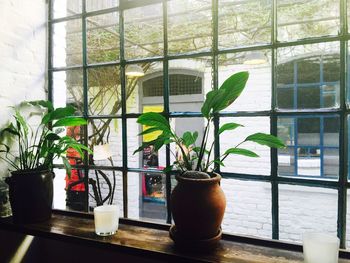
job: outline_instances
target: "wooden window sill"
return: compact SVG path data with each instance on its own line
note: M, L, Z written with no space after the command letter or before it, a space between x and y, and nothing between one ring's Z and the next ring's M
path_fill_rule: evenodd
M103 237L97 236L94 232L94 222L91 216L80 217L67 215L59 213L54 213L52 219L46 222L26 225L17 225L13 224L11 218L4 219L0 219L0 229L18 232L35 236L47 238L110 250L133 255L145 256L167 262L246 262L252 263L273 262L277 263L292 262L303 262L303 258L302 253L288 250L261 246L226 240L221 240L219 246L214 250L203 253L195 253L179 251L175 249L173 242L169 237L167 229L156 229L148 227L121 223L117 233L110 237ZM340 259L339 263L350 263L350 260Z

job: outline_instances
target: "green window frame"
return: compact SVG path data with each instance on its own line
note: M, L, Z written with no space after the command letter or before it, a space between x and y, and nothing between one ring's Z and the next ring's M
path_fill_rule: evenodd
M212 0L212 30L213 34L211 50L202 52L195 52L183 54L170 54L168 46L168 22L167 18L168 8L168 0L150 0L134 1L120 0L119 6L97 11L86 11L86 0L80 0L82 5L82 12L61 18L53 18L53 0L49 0L48 32L49 36L48 61L48 99L53 101L53 74L57 72L77 69L82 70L83 101L84 106L82 115L88 119L117 119L122 121L122 165L117 167L93 166L89 164L87 158L79 168L84 170L85 178L88 178L89 169L100 169L120 171L122 173L123 191L124 217L128 218L128 172L148 172L141 168L128 168L127 156L128 152L127 138L128 132L127 121L138 118L139 114L127 112L126 97L126 77L125 72L127 65L148 62L161 62L163 66L163 88L164 114L167 118L202 117L199 112L189 112L175 113L170 111L169 104L169 61L181 58L197 58L203 56L212 57L212 87L218 87L219 55L230 53L245 52L260 50L271 50L271 64L272 69L271 80L271 110L255 111L224 112L217 115L214 122L217 131L221 119L229 117L253 117L264 116L270 118L270 134L278 135L278 117L309 116L339 116L339 176L337 180L329 180L322 178L312 179L308 178L284 177L278 175L278 151L272 148L270 152L271 172L269 176L262 176L255 174L241 174L226 172L221 172L219 166L215 169L225 178L267 182L271 184L272 218L272 238L278 240L279 236L279 185L286 184L334 189L338 191L338 207L337 232L340 239L342 248L346 248L346 225L347 203L347 192L350 186L348 179L348 120L350 111L348 104L349 91L347 91L348 71L348 43L350 36L348 31L347 8L350 4L349 0L339 0L340 32L336 35L310 38L285 42L278 41L277 34L277 8L278 0L271 0L271 42L266 44L260 44L249 46L240 46L227 49L220 49L218 37L219 19L218 8L219 0ZM340 46L340 104L338 108L295 110L291 111L278 109L276 101L277 87L276 79L277 53L278 48L292 47L309 44L333 42L337 42ZM154 57L129 60L125 58L124 33L124 11L128 9L156 3L161 3L163 12L163 55ZM121 93L122 103L121 114L113 116L90 116L88 106L88 70L105 66L116 66L120 68ZM89 64L87 58L87 18L97 15L107 14L118 11L119 17L119 60L115 61ZM82 24L82 65L63 67L53 67L53 28L57 23L74 20L72 19L80 19ZM168 204L171 190L171 174L166 173L166 195ZM215 156L220 156L220 141L215 146ZM168 205L166 222L170 224L172 219ZM166 149L166 164L170 165L170 151ZM84 130L84 135L88 134L87 126ZM88 144L87 135L83 143Z

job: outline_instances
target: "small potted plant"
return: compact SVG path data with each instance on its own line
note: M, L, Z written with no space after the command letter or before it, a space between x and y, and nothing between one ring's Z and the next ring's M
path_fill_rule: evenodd
M52 166L54 158L62 158L64 165L69 175L71 171L71 166L65 155L68 149L73 148L84 156L83 150L89 151L87 147L79 143L74 139L64 134L64 127L69 126L73 126L86 125L87 121L84 118L73 116L75 111L74 107L70 106L54 109L51 102L41 100L41 101L22 102L18 107L14 107L14 121L5 128L0 131L0 161L6 162L10 166L11 176L6 178L6 181L9 186L9 195L14 221L16 223L33 223L47 220L51 217L53 194L53 177ZM41 122L32 125L28 123L35 116L39 117ZM24 115L22 112L28 112Z
M168 121L162 114L152 112L144 113L138 118L137 122L148 127L138 135L160 132L159 136L152 141L143 143L134 153L138 152L151 145L157 150L164 146L174 142L179 149L181 158L177 157L173 165L166 168L166 172L177 170L176 178L178 182L171 195L171 210L175 224L170 228L170 237L180 246L195 248L201 248L216 245L222 236L221 225L226 205L226 200L220 185L221 176L213 171L215 165L222 166L229 155L241 155L251 157L259 157L256 153L241 146L246 142L252 142L270 147L279 148L285 147L284 143L278 138L270 134L258 133L247 136L244 141L227 150L219 157L213 157L213 149L216 141L222 133L228 130L233 130L243 125L236 123L226 123L219 128L212 143L208 143L209 130L214 120L214 116L229 106L239 97L245 86L249 76L248 72L239 72L229 77L220 87L207 93L206 98L201 108L201 112L206 121L204 133L199 146L197 146L198 132L185 132L182 136L175 133L171 128Z

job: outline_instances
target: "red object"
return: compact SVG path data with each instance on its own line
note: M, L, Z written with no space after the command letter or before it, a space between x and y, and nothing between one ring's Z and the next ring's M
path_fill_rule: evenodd
M72 191L85 191L85 185L82 181L84 176L81 170L76 169L72 169L70 179L68 175L68 173L65 178L66 184L66 190L68 189ZM68 160L71 165L76 165L80 163L81 161L81 157L79 153L74 149L70 147L67 151L67 155L66 156ZM80 127L78 126L67 127L67 136L69 136L77 140L80 138ZM75 185L69 188L69 186L74 183L74 184ZM75 184L75 183L81 181L81 183Z

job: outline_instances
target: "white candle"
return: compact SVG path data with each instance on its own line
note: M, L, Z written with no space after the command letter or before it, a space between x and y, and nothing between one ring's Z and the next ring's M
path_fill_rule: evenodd
M94 208L94 213L95 231L97 235L105 236L112 235L116 232L118 228L119 218L119 209L117 205L102 205L104 206L99 206Z
M303 236L303 243L304 263L338 263L339 245L339 240L336 236L322 233L305 233Z

